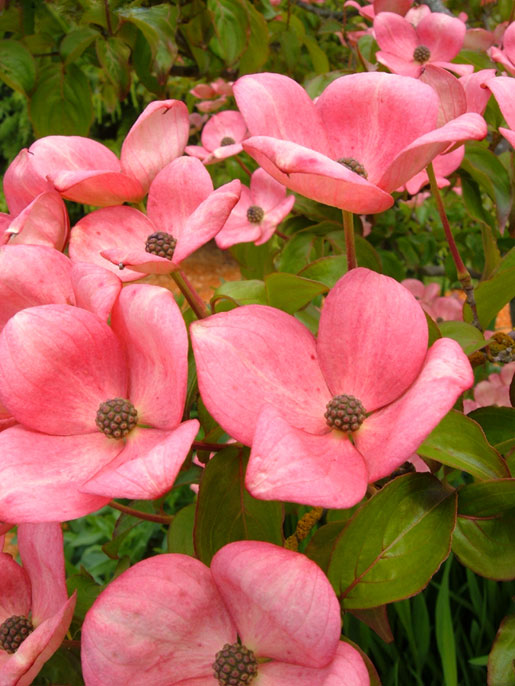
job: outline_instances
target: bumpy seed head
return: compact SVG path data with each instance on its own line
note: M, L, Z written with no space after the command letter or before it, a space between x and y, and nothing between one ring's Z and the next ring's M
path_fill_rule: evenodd
M15 653L25 639L34 631L34 627L29 619L23 616L11 616L0 625L0 649L5 651L10 654Z
M225 136L227 137L223 137L220 143L220 146L224 147L230 145L232 145L236 143L236 141L231 137Z
M352 171L358 174L364 178L368 178L368 175L363 165L353 158L347 157L336 160L341 164L345 166Z
M172 235L164 232L158 232L148 235L145 246L145 251L167 259L172 260L177 241Z
M424 45L420 45L415 48L413 55L413 59L418 62L422 64L426 62L430 59L431 54L429 49Z
M247 218L249 222L254 223L258 223L262 221L264 217L265 213L262 207L255 205L253 205L248 208L247 213Z
M96 417L96 424L99 430L109 437L117 439L123 438L136 426L138 417L137 410L130 401L122 398L115 398L104 402L99 406Z
M257 674L258 664L253 652L244 646L237 643L232 644L225 644L222 650L217 653L215 661L213 665L214 675L220 686L245 686L251 683Z
M335 396L326 406L326 411L324 415L328 426L338 429L343 432L354 431L358 430L366 417L366 411L361 402L353 396L343 394Z

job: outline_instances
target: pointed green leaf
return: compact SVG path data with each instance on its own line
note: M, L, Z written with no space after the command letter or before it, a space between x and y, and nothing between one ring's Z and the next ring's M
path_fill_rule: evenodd
M468 415L472 419L480 424L490 444L503 454L515 446L515 408L511 407L504 407L490 406L476 409Z
M194 502L177 512L168 530L167 540L169 553L181 553L195 557L195 553L193 541L193 532L195 520L195 516L196 506Z
M475 327L463 321L444 321L439 323L439 329L442 336L450 338L458 342L467 356L480 349L485 346L487 342L481 332Z
M508 479L501 479L470 484L461 488L458 493L458 515L471 518L499 518L504 513L510 510L515 510L515 479L510 478Z
M101 35L97 30L86 26L74 30L65 35L60 45L60 53L65 62L65 66L78 59L87 48L92 43Z
M96 42L96 51L99 62L106 76L115 88L119 99L121 100L127 95L130 85L130 68L129 64L130 54L130 49L123 41L116 37L110 37L106 39L99 37Z
M306 305L316 296L323 293L327 293L328 287L322 283L295 275L287 273L274 273L265 276L265 286L269 305L277 308L292 314Z
M488 659L488 686L515 686L515 614L505 616L500 626Z
M36 74L36 64L34 59L31 54L24 45L17 41L16 40L0 40L0 79L4 81L9 87L26 96L33 88L35 84Z

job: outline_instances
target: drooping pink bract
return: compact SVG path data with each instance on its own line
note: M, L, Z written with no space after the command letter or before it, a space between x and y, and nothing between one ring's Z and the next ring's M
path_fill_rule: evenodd
M492 46L488 52L491 59L501 64L510 75L515 76L515 22L512 22L505 31L502 40L503 46L502 50L495 46Z
M505 76L501 76L489 80L486 85L488 89L492 92L507 123L510 128L503 127L499 127L499 131L513 147L515 144L515 79Z

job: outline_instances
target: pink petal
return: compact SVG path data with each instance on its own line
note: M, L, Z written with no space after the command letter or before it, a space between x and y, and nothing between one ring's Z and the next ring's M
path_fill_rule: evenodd
M116 248L120 251L137 250L144 250L147 237L156 231L156 228L146 215L133 208L124 206L100 209L90 213L78 222L72 230L69 247L71 261L90 262L113 272L124 282L142 278L139 274L133 271L126 269L122 271L118 269L117 263L112 265L101 255L103 251Z
M201 162L197 158L182 157L169 164L160 171L152 183L149 193L147 208L148 217L159 230L169 233L177 238L193 212L209 195L213 190L213 184L209 173Z
M246 486L254 497L266 500L281 500L331 508L346 508L356 504L363 498L366 490L367 472L361 457L347 437L342 432L334 431L320 435L314 435L293 427L282 417L284 413L266 405L260 412L253 440L251 455L246 474Z
M185 153L202 161L205 161L211 158L211 153L202 146L188 145L185 149Z
M56 135L45 137L35 141L30 148L32 169L43 178L64 171L105 171L120 172L121 168L119 160L114 153L101 143L88 138L77 136L62 136Z
M234 85L234 93L238 107L243 115L251 136L266 136L290 141L330 156L330 150L322 122L311 99L304 89L292 79L284 75L271 73L261 73L241 77Z
M106 269L95 264L83 262L74 262L71 272L71 277L77 306L92 312L105 322L110 315L112 308L120 292L122 283L119 277Z
M136 121L125 138L121 152L121 165L124 173L140 182L145 194L156 174L170 162L183 154L189 135L189 126L188 111L186 105L178 100L163 100L150 103Z
M251 444L260 409L265 403L276 406L289 424L315 433L328 431L323 414L330 395L316 359L315 341L311 333L295 318L276 309L258 305L251 305L215 315L192 324L190 329L201 395L209 411L229 434L247 445Z
M515 65L513 61L508 57L504 51L500 50L497 47L493 46L488 51L488 55L490 56L491 60L497 62L503 66L505 71L514 76L515 70Z
M513 22L506 28L502 40L503 48L507 56L511 61L515 63L515 26Z
M23 642L20 647L1 667L3 676L13 678L5 683L20 686L30 686L46 661L54 654L61 644L69 628L73 615L76 599L75 593L59 610L56 614L39 625Z
M145 193L140 183L131 177L116 171L102 170L83 170L59 171L49 175L58 191L67 199L80 203L103 207L119 205L125 202L138 202L144 197Z
M252 204L251 194L249 189L242 185L240 199L233 209L230 215L221 230L216 234L215 239L216 243L219 248L224 249L238 243L258 240L261 236L261 225L256 223L249 222L247 218L247 210Z
M286 188L274 179L263 169L258 168L251 176L250 189L252 196L252 200L251 204L257 205L263 208L267 212L271 210L278 205L283 202L286 196Z
M212 154L214 159L210 161L213 162L217 160L225 159L231 156L239 154L243 149L242 143L236 143L236 144L221 146L213 150Z
M9 243L20 243L42 245L62 250L68 237L69 227L69 220L65 204L58 193L54 191L49 191L40 194L12 221L7 231L13 235Z
M462 47L465 36L466 28L465 24L460 20L440 12L432 12L428 16L422 19L418 25L416 30L419 43L429 48L431 54L430 58L431 62L440 61L450 61L458 54Z
M391 189L398 188L427 165L432 159L446 150L451 143L460 144L468 140L480 140L486 136L487 130L486 123L482 117L475 113L466 113L417 139L397 155L378 183L383 189Z
M30 431L19 425L0 432L0 477L3 487L0 496L0 518L20 522L64 521L88 514L104 506L111 499L79 492L80 485L99 469L113 459L123 447L123 443L108 438L99 432L92 434L76 436L49 436Z
M437 92L440 101L437 127L443 126L446 123L454 119L467 111L467 101L465 91L460 81L446 70L428 63L419 79L429 85Z
M495 77L496 72L495 69L484 69L477 72L460 78L460 82L465 90L467 102L467 112L475 112L482 115L486 108L487 103L491 95L490 89L486 86L491 79Z
M375 13L378 14L384 12L394 12L403 16L409 11L413 3L413 0L374 0L373 5Z
M394 55L407 62L412 62L415 48L420 44L413 26L400 15L389 11L381 11L374 19L373 29L376 40L381 50Z
M435 66L452 71L457 74L461 77L472 74L475 66L468 64L457 64L455 63L438 60L432 63Z
M254 651L258 657L266 657L311 667L325 667L332 659L338 646L341 625L339 604L332 587L321 569L304 555L265 542L247 541L238 541L222 547L211 560L211 571L215 583L236 626L243 645Z
M67 435L97 431L95 421L99 403L118 397L127 397L127 372L124 352L110 328L96 316L85 310L64 305L44 305L22 310L8 321L0 338L1 400L15 418L32 429L50 434Z
M70 277L72 264L67 257L53 248L29 245L8 245L0 247L0 330L4 327L10 317L20 310L37 305L48 304L74 304L75 300Z
M319 329L318 352L321 367L333 395L344 394L356 396L362 403L368 413L399 397L413 382L419 373L425 358L427 347L427 325L425 315L415 299L404 286L392 279L363 268L356 268L342 277L328 295L323 306Z
M261 224L261 235L260 239L256 241L255 245L261 245L270 239L278 225L283 221L290 212L295 202L295 197L292 195L288 195L280 204L270 211L266 213L265 217Z
M515 147L515 131L512 131L503 127L499 127L499 131L504 137L512 146L513 147Z
M137 429L130 434L125 448L114 461L104 467L83 485L80 492L104 495L109 498L152 499L161 497L170 490L199 430L198 420L190 420L181 424L172 431L167 432L151 429Z
M425 84L407 77L380 73L361 73L342 77L332 82L318 99L316 106L322 117L337 158L352 157L365 166L369 181L384 188L383 184L378 182L394 157L406 146L423 134L433 129L436 123L438 104L438 98L434 90Z
M7 553L0 552L0 577L2 581L2 592L0 596L0 624L13 615L21 615L28 616L31 606L31 586L29 578L25 570Z
M34 524L28 523L20 524L18 528L18 546L23 566L30 578L32 589L32 623L37 626L58 612L68 599L65 576L65 566L63 550L63 537L60 524L52 522Z
M201 141L203 146L207 151L211 152L220 147L223 138L232 138L236 143L240 143L245 137L247 132L247 126L240 112L227 110L213 116L204 127L201 136Z
M388 475L410 457L430 432L453 406L459 395L473 384L473 373L467 358L458 343L450 339L442 338L435 342L428 352L424 367L416 380L408 390L400 399L369 417L355 434L355 445L363 456L368 468L370 483Z
M209 241L220 231L240 197L241 185L240 180L234 180L213 191L197 208L190 216L185 226L179 228L177 235L177 244L174 252L173 263L178 264L200 247Z
M188 341L186 329L182 315L171 292L158 286L144 285L128 285L122 292L114 308L111 322L113 330L126 347L129 372L129 397L138 411L138 423L165 430L174 429L180 423L184 410L188 371Z
M3 186L6 202L10 212L13 216L19 214L35 197L44 192L52 190L53 186L46 178L35 171L33 165L33 155L26 149L22 149L8 167L4 175L3 182Z
M122 574L99 596L86 616L82 631L82 664L84 677L88 686L101 686L127 683L133 686L168 686L184 682L196 684L214 682L212 666L217 652L227 643L236 642L236 630L213 581L209 569L197 560L184 555L157 555L138 563Z
M515 129L515 92L513 79L510 77L502 76L489 80L487 84L489 89L493 92L495 98L508 125L511 129Z
M369 674L363 659L357 650L347 643L340 641L338 645L335 658L329 665L321 669L316 669L278 662L270 662L260 665L258 669L258 680L259 686L305 686L370 686Z
M287 187L307 197L323 203L358 213L377 213L388 209L393 203L391 196L337 162L315 151L294 143L264 136L247 139L243 145L246 152L275 179Z
M423 298L425 292L425 288L424 284L420 281L416 279L405 279L400 283L411 292L413 296L419 300Z
M385 66L394 74L416 78L418 79L423 70L421 65L413 60L409 61L385 51L378 51L376 54L376 58L379 63Z
M154 274L168 274L176 269L178 266L168 259L146 252L143 244L141 247L132 249L116 248L101 250L101 256L106 260L114 265L121 270L127 269L131 278L125 278L125 281L134 280L132 274L137 273L140 275L136 278L142 278L141 275Z

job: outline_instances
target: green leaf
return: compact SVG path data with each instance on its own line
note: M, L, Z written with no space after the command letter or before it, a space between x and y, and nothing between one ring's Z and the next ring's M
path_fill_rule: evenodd
M475 288L474 292L477 308L479 320L483 328L487 328L490 323L496 316L503 307L515 297L515 266L507 269L501 269L502 261L499 266L495 271L490 279L483 281ZM472 313L468 305L464 306L464 319L469 322L472 321Z
M312 536L306 548L305 555L318 564L321 569L327 574L332 554L333 548L343 529L346 522L342 521L336 521L327 524L319 528Z
M370 608L409 597L424 588L449 552L451 537L455 522L456 494L447 489L433 476L421 473L415 473L396 478L365 503L345 528L336 544L329 569L328 576L341 600L343 609Z
M4 81L10 88L26 96L34 88L36 76L36 63L30 52L20 42L13 40L0 40L0 79Z
M444 566L444 571L437 597L435 611L435 630L437 645L441 660L443 670L445 686L457 686L458 682L457 675L457 666L455 644L456 646L449 594L449 574L451 566L451 559L448 559Z
M262 14L249 2L245 2L245 7L249 22L249 39L248 46L240 59L239 70L240 75L259 71L268 58L269 54L269 40L268 25Z
M515 686L515 666L514 662L515 650L515 614L511 614L506 616L501 623L490 653L488 661L488 686Z
M515 479L510 478L508 479L501 479L470 484L461 488L458 493L458 512L459 516L474 518L495 518L510 510L515 510Z
M67 65L79 58L92 42L93 42L102 35L96 30L90 27L82 27L71 31L65 35L60 45L60 53L66 65Z
M169 553L180 553L195 557L195 553L193 541L193 532L195 520L196 503L191 503L177 512L168 530L167 539Z
M264 501L253 498L245 489L244 481L248 450L232 446L217 453L208 463L202 477L198 498L194 534L194 544L197 555L201 561L208 565L216 551L228 543L237 540L255 540L268 541L281 546L283 542L282 528L283 514L282 505L275 501Z
M513 543L513 533L515 529L515 511L511 510L494 519L467 519L460 516L454 532L452 549L463 564L479 575L496 580L512 580L515 576L515 547Z
M442 336L450 338L458 342L467 356L485 346L487 342L484 338L483 334L475 327L465 322L459 321L444 321L439 323L439 328Z
M347 261L345 255L337 255L335 256L323 257L313 262L299 272L299 276L306 278L325 284L328 288L332 288L336 283L347 271Z
M468 173L461 170L459 174L461 179L462 195L465 207L470 216L481 221L484 224L493 229L494 224L493 217L486 211L483 205L480 188L476 182Z
M316 238L312 233L303 231L291 237L286 243L283 249L277 258L276 262L278 271L284 272L297 273L302 269L311 261L310 256L312 252Z
M228 311L240 305L253 304L268 304L264 280L251 280L239 281L225 282L215 290L210 302L214 312Z
M64 70L59 64L51 63L41 70L40 78L37 86L29 103L29 113L36 135L40 137L54 134L67 135L78 135L87 136L93 117L93 110L88 80L84 74L74 63Z
M106 39L99 37L96 42L96 49L98 60L106 76L116 89L118 98L121 100L127 95L130 85L130 68L129 64L130 54L130 49L123 41L116 37L110 37Z
M74 613L74 616L81 621L82 621L95 600L102 591L104 587L96 583L92 576L82 567L80 573L68 577L66 581L68 596L77 590L77 600Z
M499 452L504 453L515 446L515 437L514 433L515 421L515 408L505 407L490 406L476 409L467 416L480 424L490 444L494 446Z
M504 461L488 443L480 426L470 418L457 411L451 410L440 422L417 450L422 457L428 457L448 466L465 471L481 481L499 477L510 477Z
M238 0L208 0L207 6L211 14L216 36L210 41L210 46L217 55L229 66L233 65L247 48L248 42L247 34L249 26L249 19L243 3Z
M286 273L275 273L265 276L265 286L269 305L277 308L292 314L306 305L316 296L328 291L327 286L322 283L295 275Z
M304 43L309 53L313 65L314 71L318 74L326 74L330 69L329 62L325 52L321 49L315 39L310 36L306 36L304 39Z

